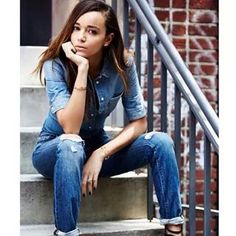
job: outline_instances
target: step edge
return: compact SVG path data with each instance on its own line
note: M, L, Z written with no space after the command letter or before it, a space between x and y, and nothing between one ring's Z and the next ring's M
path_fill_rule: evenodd
M51 181L47 179L40 174L21 174L20 177L20 182L46 182ZM123 179L127 178L131 179L142 178L147 178L147 174L146 173L142 173L138 174L133 171L132 171L122 174L109 177L105 177L103 178L119 179Z
M42 127L40 126L21 126L20 128L20 132L23 133L36 133L40 132ZM118 132L122 131L123 128L119 127L105 126L104 125L104 130L108 132Z
M160 220L156 218L153 218L152 222L145 218L141 218L142 219L117 220L115 221L109 221L89 222L80 222L79 225L82 228L87 228L92 226L102 228L108 232L115 232L130 231L145 230L150 229L163 230L164 228L164 226L160 224ZM42 228L46 227L50 227L54 228L55 226L52 224L39 224L35 225L20 225L20 228L23 229L36 229L37 227ZM140 224L140 226L136 225L137 228L133 229L130 228L124 229L125 228L119 229L116 228L111 231L111 229L105 229L102 227L103 225L108 226L118 226L119 224L124 226L127 227L134 224ZM146 226L148 228L138 228L144 225L142 224L148 224L150 225Z

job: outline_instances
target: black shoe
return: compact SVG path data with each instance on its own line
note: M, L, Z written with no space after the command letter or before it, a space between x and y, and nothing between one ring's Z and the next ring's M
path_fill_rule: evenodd
M182 236L182 230L183 228L181 224L181 229L178 231L174 231L169 229L167 225L165 228L165 236L175 236L180 234L180 232Z

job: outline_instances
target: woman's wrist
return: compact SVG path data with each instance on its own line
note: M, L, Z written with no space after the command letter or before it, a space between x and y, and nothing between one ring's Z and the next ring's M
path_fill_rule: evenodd
M97 154L99 158L103 161L108 159L109 157L108 150L107 152L106 146L103 146L99 148L94 152L96 152L96 156Z
M85 72L83 71L87 72L89 68L89 64L87 60L85 61L84 61L79 64L78 65L78 71Z

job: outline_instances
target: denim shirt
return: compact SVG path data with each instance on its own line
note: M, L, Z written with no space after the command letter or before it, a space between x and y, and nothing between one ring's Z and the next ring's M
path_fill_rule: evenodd
M121 97L122 103L128 119L130 121L144 117L146 114L143 98L139 84L135 65L132 61L126 71L126 73L128 80L128 91L125 92L123 83L120 77L112 65L106 57L105 57L102 69L99 75L96 79L88 79L88 82L97 97L97 106L93 103L89 108L88 118L83 122L80 131L81 138L85 138L97 133L103 129L105 120L114 109ZM71 95L66 82L68 79L67 70L59 58L46 61L43 66L43 70L46 84L46 89L50 107L48 115L43 125L41 136L50 134L56 136L60 135L64 132L56 117L56 112L65 107L69 100Z

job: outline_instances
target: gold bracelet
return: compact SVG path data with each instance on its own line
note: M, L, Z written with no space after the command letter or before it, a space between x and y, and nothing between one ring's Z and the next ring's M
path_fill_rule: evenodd
M87 87L76 87L75 85L74 89L80 91L86 91Z
M100 147L100 148L104 154L105 156L105 160L107 160L110 156L108 154L105 146L104 146Z

